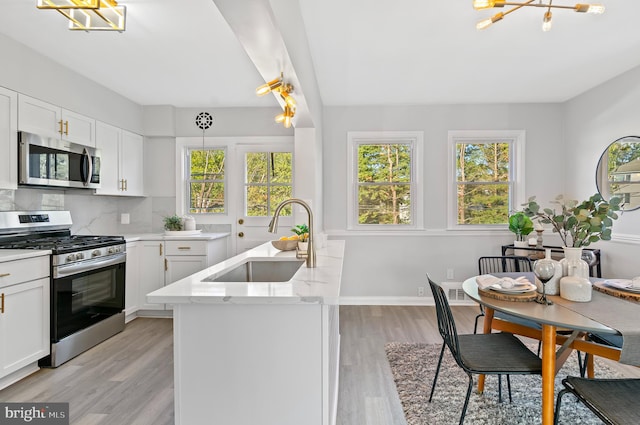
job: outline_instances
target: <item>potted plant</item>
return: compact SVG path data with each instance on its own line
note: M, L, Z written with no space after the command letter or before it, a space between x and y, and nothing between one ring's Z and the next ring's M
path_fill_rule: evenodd
M560 280L560 296L573 301L586 302L591 300L592 287L588 279L589 273L589 264L582 260L582 248L601 240L610 240L613 221L618 218L617 211L621 210L621 198L613 197L607 202L598 192L585 201L566 200L560 194L552 203L558 205L558 210L549 208L541 209L534 196L529 199L523 211L529 217L537 217L540 222L551 225L554 233L558 233L564 246L565 257L560 261L563 276Z
M167 216L163 218L164 224L164 229L168 231L179 231L183 230L183 222L182 218L176 215L171 215L173 216Z
M524 212L520 211L513 214L509 217L509 230L513 232L516 236L514 243L514 247L527 247L528 245L527 236L535 229L532 220ZM514 255L527 256L529 252L526 250L514 250Z
M542 209L533 196L526 202L523 211L527 217L537 217L540 222L546 224L551 224L554 233L558 233L565 247L581 248L602 240L610 240L613 221L618 218L617 212L621 210L621 198L613 197L608 201L604 200L600 194L596 193L587 200L580 203L575 200L565 200L561 194L551 203L559 205L559 210L547 208Z
M298 249L306 251L308 247L309 229L307 225L303 223L296 226L290 230L295 233L298 237Z

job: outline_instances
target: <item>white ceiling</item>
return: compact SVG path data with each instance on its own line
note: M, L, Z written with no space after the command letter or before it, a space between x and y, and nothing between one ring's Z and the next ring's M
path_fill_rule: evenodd
M380 0L299 0L322 100L327 105L398 105L514 102L563 102L640 64L640 32L637 28L640 1L600 0L607 8L604 15L589 15L554 9L554 27L549 33L540 31L543 9L527 8L515 12L485 31L475 30L475 23L497 11L474 11L469 0L428 1L422 0L402 0L395 2ZM256 97L253 89L264 82L262 77L211 0L120 0L128 9L127 29L124 33L67 31L67 20L55 11L35 9L36 0L2 0L0 32L104 85L141 105L171 105L183 107L275 106L277 101L272 96ZM571 4L558 0L553 4Z

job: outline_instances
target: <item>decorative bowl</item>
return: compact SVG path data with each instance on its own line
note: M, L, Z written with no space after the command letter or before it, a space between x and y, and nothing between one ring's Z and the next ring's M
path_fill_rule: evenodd
M284 251L294 250L296 248L298 241L296 240L272 240L271 242L274 247L279 250Z

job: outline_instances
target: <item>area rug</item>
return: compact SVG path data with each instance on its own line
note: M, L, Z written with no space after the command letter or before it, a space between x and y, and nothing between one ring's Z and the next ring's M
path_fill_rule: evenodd
M441 348L441 344L422 344L390 343L385 345L385 349L406 419L408 425L457 424L463 407L468 381L468 377L456 364L448 349L446 349L432 402L428 402L429 395ZM541 376L511 376L513 402L509 403L505 376L502 380L503 403L498 403L498 376L487 376L484 394L478 395L474 387L465 419L465 424L500 425L539 424L541 420ZM571 394L567 394L563 399L560 424L600 424L603 423L586 408L577 402ZM562 387L561 380L568 375L579 375L576 355L572 354L558 374L555 382L556 394ZM622 376L616 371L596 359L596 376L600 378L607 377L617 378ZM477 384L477 375L474 375L474 384Z

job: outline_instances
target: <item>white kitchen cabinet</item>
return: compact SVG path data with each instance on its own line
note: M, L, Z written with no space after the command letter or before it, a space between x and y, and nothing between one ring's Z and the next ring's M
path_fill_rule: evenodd
M92 147L96 147L95 134L95 127L96 123L95 119L67 110L55 105L22 94L18 94L18 130L37 134L41 136L65 140L70 142Z
M138 242L127 242L126 247L126 263L125 286L125 317L128 318L132 317L131 315L137 311L140 301L140 281L139 283L140 276L139 269L140 271L138 248Z
M20 379L38 368L37 361L50 354L50 302L49 256L45 255L26 259L0 262L0 389Z
M144 196L143 175L143 140L141 136L98 121L96 125L96 147L100 150L101 160L101 188L96 190L96 194L101 195L134 196Z
M18 164L17 135L17 93L13 91L0 87L0 148L4 153L0 160L0 189L17 189L17 168Z
M164 255L164 241L160 240L142 241L138 242L139 266L139 309L146 310L163 310L165 305L159 304L150 304L146 302L146 294L164 286L164 276L165 272Z
M146 303L146 294L186 277L226 259L227 255L228 236L216 239L176 239L171 236L162 241L144 241L138 242L139 256L140 289L139 293L140 299L139 310L171 310L171 305L151 304Z

